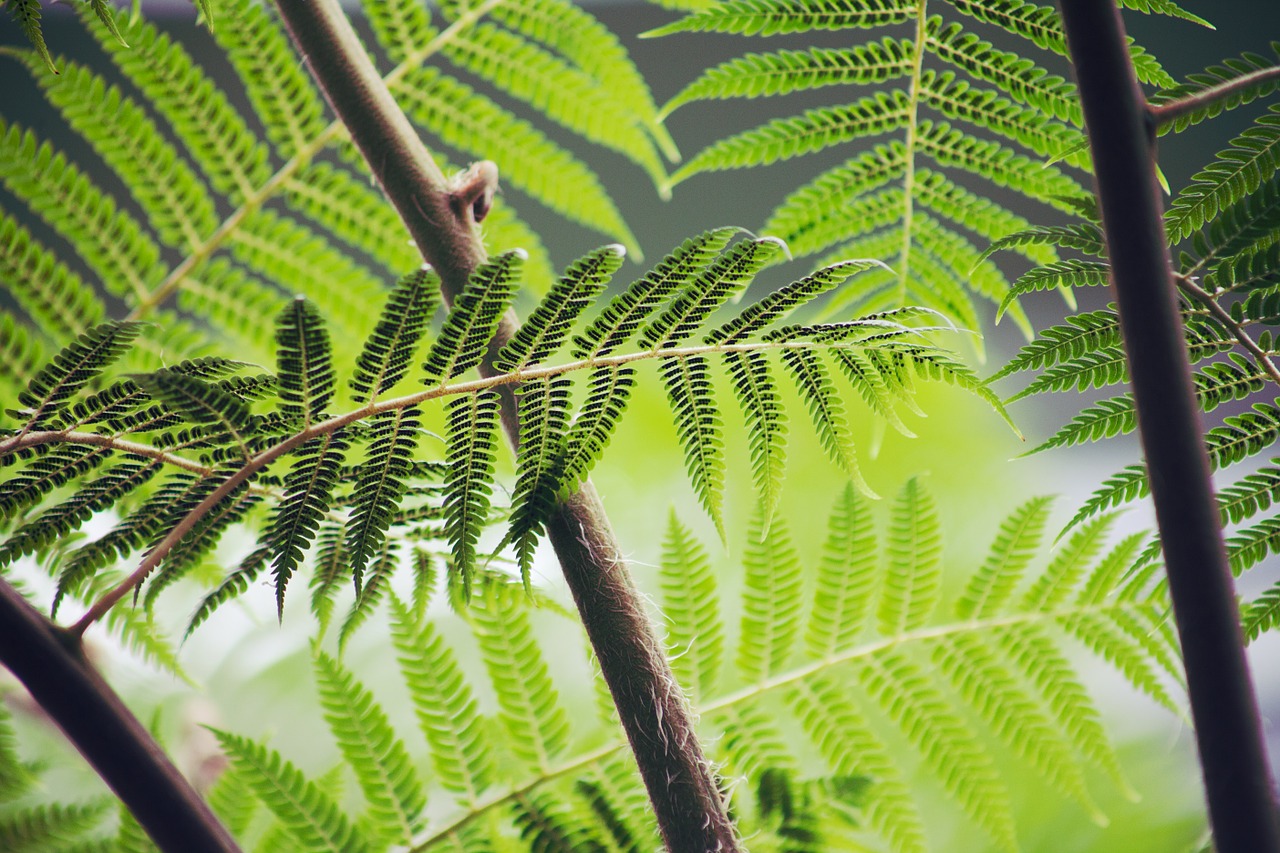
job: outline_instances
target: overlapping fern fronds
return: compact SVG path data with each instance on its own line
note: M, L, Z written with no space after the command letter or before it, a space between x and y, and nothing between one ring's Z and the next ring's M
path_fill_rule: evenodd
M748 287L758 270L785 247L775 238L733 240L740 229L724 227L692 238L609 301L600 296L623 260L622 246L608 245L571 264L494 361L504 373L470 379L521 280L526 254L515 249L479 267L428 344L427 322L438 307L435 273L422 269L399 280L367 336L349 381L358 405L344 412L335 408L339 378L326 321L309 301L298 297L278 312L274 373L224 359L199 358L147 373L110 375L140 331L138 323L103 323L80 335L32 378L11 413L22 425L0 434L0 463L21 465L0 487L0 511L12 527L0 560L37 553L59 572L59 596L82 595L99 570L141 552L134 584L152 575L145 603L188 572L233 523L256 525L258 546L197 609L192 628L269 568L281 613L288 584L318 541L312 609L326 625L339 578L350 577L358 598L342 629L344 640L377 604L408 540L444 543L452 582L465 598L482 553L480 539L490 520L498 434L498 392L518 384L521 444L506 536L527 583L534 547L557 498L577 486L600 457L625 411L635 374L647 361L658 365L696 494L719 527L726 465L718 368L743 379L737 398L751 432L752 472L768 517L777 505L789 417L780 400L779 373L790 376L828 453L864 492L843 398L858 390L874 414L905 431L899 408L910 408L917 380L948 382L978 394L1003 415L1001 405L972 372L928 340L932 312L907 308L829 324L783 324L788 314L878 263L851 259L822 269L722 318L717 311ZM437 460L423 462L422 409L438 399L446 404L445 450ZM80 548L56 543L81 527L96 510L119 509L122 519L106 536Z
M832 306L863 311L915 304L936 308L968 328L977 328L976 296L999 303L1010 288L1004 274L979 252L991 241L1028 226L1026 219L998 200L1002 187L1048 209L1071 210L1073 200L1088 195L1083 173L1088 163L1075 87L1065 79L1065 39L1055 9L1016 0L734 0L702 7L649 35L712 32L749 36L836 31L846 34L848 46L750 53L707 70L663 106L665 114L696 100L783 96L830 88L829 104L773 121L713 143L672 173L673 185L703 172L759 166L831 148L857 152L794 191L777 206L763 230L785 240L798 255L875 257L892 267L849 287ZM1165 87L1174 81L1136 44L1131 51L1143 81ZM1053 245L1029 244L1016 247L1037 265L1057 260ZM1172 3L1124 5L1197 20ZM1026 48L1016 53L993 46L989 37L1015 35ZM1027 319L1015 305L1014 318L1029 336Z
M923 480L904 484L879 520L873 504L851 486L835 501L821 547L791 542L784 517L775 517L765 537L759 512L742 547L742 597L725 595L707 549L673 515L660 558L663 611L678 679L691 689L711 755L729 780L741 829L761 849L833 850L866 845L900 852L932 850L928 838L954 819L925 808L936 778L990 849L1017 849L1019 834L1004 773L1024 766L1043 782L1042 796L1074 801L1102 821L1107 800L1131 790L1070 649L1081 642L1159 705L1179 706L1163 597L1127 577L1145 559L1142 534L1111 541L1112 515L1074 533L1048 560L1042 559L1051 500L1032 498L1002 522L982 564L962 585L943 582L952 571L939 531L941 523ZM412 602L390 595L390 641L418 726L398 731L381 704L391 699L361 683L356 664L317 651L313 659L320 710L351 773L310 778L268 745L226 732L219 735L231 765L210 794L215 808L246 845L352 850L482 850L518 835L520 849L647 849L656 844L656 829L615 717L570 717L550 658L564 659L569 622L538 626L555 614L538 608L511 581L491 576L479 581L466 617L428 609L429 595ZM821 758L802 778L793 757L800 748ZM474 641L485 667L468 671L460 662ZM811 585L802 579L807 565L819 568ZM907 742L906 759L887 744ZM87 833L103 822L95 810Z
M334 337L338 363L347 363L380 302L385 269L409 269L420 260L395 212L376 190L269 8L249 0L210 0L204 16L235 74L225 86L197 63L184 46L140 15L114 17L107 0L76 4L84 26L115 64L101 72L73 58L54 61L44 50L6 48L0 58L10 74L30 73L49 103L97 155L76 163L51 141L0 116L0 180L23 211L0 210L0 270L18 308L3 311L5 357L0 359L0 393L10 400L31 376L32 361L108 316L104 294L123 301L130 320L148 321L130 365L148 370L226 339L247 359L270 360L274 330L269 320L283 295L305 294L343 333ZM436 12L412 0L367 4L377 51L389 59L386 81L439 155L496 160L505 182L559 213L639 250L633 236L591 167L533 123L519 118L481 89L492 88L522 100L576 135L620 152L663 181L662 158L675 153L641 77L617 39L587 12L565 0L542 0L503 12L503 3L447 3ZM551 266L536 234L503 203L485 222L486 241L493 250L527 250L527 282L537 291L552 280ZM19 224L31 214L47 222L57 242L43 242ZM10 3L16 17L34 27L40 4ZM477 84L465 83L444 68L450 62ZM252 108L240 115L241 94Z
M1280 551L1280 525L1271 509L1280 480L1273 457L1264 465L1280 433L1280 366L1276 330L1280 318L1280 105L1270 104L1193 179L1169 204L1166 220L1198 402L1209 418L1205 440L1214 470L1243 466L1220 490L1219 503L1224 526L1233 526L1226 540L1231 567L1238 574ZM1025 347L992 380L1026 374L1032 377L1008 402L1044 393L1109 388L1128 380L1115 308L1109 307L1071 316ZM1087 286L1107 283L1108 269L1098 221L1088 219L1072 226L1028 229L997 241L989 251L1032 244L1064 246L1083 256L1034 269L1014 284L1009 300L1048 286ZM1132 395L1122 392L1089 404L1035 450L1073 446L1133 432L1137 427ZM1145 466L1133 464L1106 480L1078 511L1071 524L1080 524L1110 508L1148 494ZM1257 71L1280 58L1280 43L1275 43L1270 61L1253 53L1208 70L1153 100L1160 104ZM1273 585L1255 600L1242 605L1245 634L1250 640L1280 624L1280 585ZM1178 121L1192 123L1260 98L1275 98L1275 78L1263 79Z

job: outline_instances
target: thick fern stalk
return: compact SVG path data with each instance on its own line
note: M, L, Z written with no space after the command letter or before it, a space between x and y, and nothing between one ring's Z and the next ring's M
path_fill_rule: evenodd
M695 736L693 720L648 617L597 495L588 481L557 506L545 526L557 554L646 783L665 842L672 851L736 851L739 847L715 778ZM487 259L475 228L473 198L452 191L372 65L345 15L334 0L277 0L283 20L330 101L409 230L420 252L438 273L447 299L460 295L471 273ZM501 419L511 444L519 444L519 429L514 397L508 388L501 393ZM507 345L515 337L516 319L509 310L496 328L490 353ZM487 357L480 370L490 376L494 371Z
M119 796L161 849L211 853L232 853L241 849L202 799L169 760L148 732L84 657L78 638L71 637L48 621L9 584L0 579L0 662L12 671Z
M1222 538L1172 275L1154 167L1153 121L1140 90L1125 46L1123 26L1113 0L1063 0L1061 8L1089 135L1099 199L1140 430L1162 540L1172 602L1180 637L1216 849L1224 853L1280 849L1280 831L1256 699L1244 655L1239 613Z

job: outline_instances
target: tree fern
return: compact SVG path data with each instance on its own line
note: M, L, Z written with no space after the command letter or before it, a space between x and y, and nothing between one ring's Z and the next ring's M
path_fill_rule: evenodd
M796 585L800 567L820 549L791 545L779 517L764 534L757 514L743 555L748 578L741 599L744 627L735 649L724 647L724 596L702 546L677 521L670 524L663 562L664 615L678 649L677 668L697 686L697 708L718 760L749 783L732 787L744 830L772 839L782 830L777 805L751 800L795 765L791 731L809 740L825 765L812 784L795 782L793 808L810 796L819 838L847 837L897 850L926 850L938 817L889 743L906 739L927 777L935 777L993 846L1014 846L1023 829L1015 824L1005 774L1009 758L1032 769L1046 786L1103 818L1108 783L1131 793L1097 711L1068 655L1068 638L1076 637L1141 689L1161 666L1168 640L1154 626L1167 607L1160 593L1124 587L1142 553L1143 537L1131 536L1108 548L1102 524L1046 564L1039 557L1048 501L1033 498L1002 523L983 566L964 587L946 582L929 596L937 605L914 628L870 618L876 597L863 578L842 586L836 568L874 577L879 541L898 541L899 560L922 566L939 559L937 537L902 535L904 508L927 504L925 485L910 480L881 525L867 500L849 487L833 508L823 560L831 565L814 589ZM614 721L601 731L578 719L572 733L540 644L533 636L530 607L513 582L481 579L466 616L443 613L424 619L393 596L392 641L434 769L411 783L377 695L356 683L346 666L322 654L316 664L327 720L347 760L364 755L355 769L366 802L407 816L423 790L439 788L446 802L412 838L415 849L466 837L471 850L513 832L533 849L550 837L571 837L587 847L625 838L641 844L653 825L628 805L638 780L622 758L623 738ZM283 796L298 801L285 829L333 838L356 825L376 849L376 825L403 827L399 819L337 822L317 789L268 749L224 734L236 767L268 806ZM457 634L472 633L486 663L485 674L463 670L458 655L473 640ZM720 669L726 652L755 662L726 681ZM810 615L824 614L803 644L794 640ZM500 775L495 762L508 751L521 760ZM480 693L496 696L497 721ZM1112 782L1100 782L1093 769L1103 770Z
M978 3L967 0L936 4L877 0L832 2L737 0L696 10L648 35L674 37L679 33L718 32L754 36L834 30L850 34L850 46L749 53L706 70L663 106L664 114L701 100L789 96L821 89L827 103L722 139L689 159L670 177L673 185L704 172L758 166L818 151L856 145L871 149L819 175L777 205L764 230L789 242L796 253L853 252L856 239L878 232L893 236L874 256L893 267L893 284L878 302L866 294L851 301L858 310L912 303L936 306L964 325L973 326L975 295L1002 304L1011 287L1000 270L984 260L971 232L991 241L1029 224L997 202L956 203L972 193L960 187L975 177L1060 210L1085 195L1082 120L1073 85L1055 68L1066 54L1065 38L1054 10L1022 2ZM1025 40L1017 52L993 46L972 29L973 19ZM1141 79L1163 86L1174 82L1140 47L1130 47ZM1194 19L1173 5L1151 4L1145 10ZM1057 259L1052 246L1036 246L1039 264ZM871 94L841 95L850 87L878 87ZM911 22L914 30L904 37L900 25ZM948 282L970 282L968 292ZM1019 308L1018 321L1031 333Z

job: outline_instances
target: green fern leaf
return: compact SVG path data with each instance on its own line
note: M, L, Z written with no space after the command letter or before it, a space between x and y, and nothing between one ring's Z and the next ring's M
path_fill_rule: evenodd
M409 692L420 728L431 750L432 762L441 785L474 804L489 785L495 769L486 730L475 698L455 655L430 622L416 620L404 605L393 595L390 600L393 614L391 633L402 675Z
M746 422L753 478L760 498L764 529L768 527L778 503L785 471L787 422L784 408L766 356L761 352L725 353L724 359L733 383L733 388Z
M295 843L305 850L323 850L335 853L362 853L371 849L368 843L347 820L336 802L315 783L307 779L298 768L267 747L231 733L214 729L214 733L237 771L242 773L254 793L280 821Z
M323 417L325 408L332 397L334 388L334 373L331 360L329 336L322 319L313 306L304 297L298 297L280 313L277 322L276 333L280 412L287 417L297 419L308 427Z
M997 651L974 635L957 635L940 640L933 648L933 661L953 686L999 736L1036 769L1039 776L1082 805L1092 816L1096 823L1105 824L1107 819L1090 794L1081 768L1077 762L1070 746L1036 699L1025 690L999 659Z
M1026 502L1004 520L983 564L967 583L964 593L956 603L955 612L961 618L980 618L992 616L1004 611L1015 590L1040 547L1052 500L1048 497L1035 497Z
M38 456L22 470L0 482L0 516L8 518L29 507L37 504L44 495L105 463L111 453L107 448L75 445L47 445L48 449Z
M1190 75L1187 82L1176 85L1168 82L1165 89L1152 97L1152 106L1160 106L1172 101L1180 101L1203 91L1271 67L1276 63L1274 59L1249 52L1237 57L1229 58L1198 73ZM1266 75L1259 75L1260 79L1244 85L1237 84L1227 97L1210 99L1197 109L1180 116L1172 122L1161 125L1157 133L1180 132L1191 126L1215 117L1228 110L1234 109L1274 92L1280 85L1275 79ZM1280 49L1272 42L1272 53L1280 56Z
M683 243L651 270L611 300L601 313L574 341L573 357L581 359L603 357L630 339L649 315L675 293L684 292L695 275L702 273L740 229L731 226L705 232Z
M870 0L864 3L857 0L788 0L781 2L766 0L731 0L704 10L700 10L678 21L645 33L646 38L681 32L718 32L748 35L770 35L819 29L871 28L906 22L914 16L916 5L908 0Z
M1275 467L1280 463L1280 459L1272 458L1271 463L1227 486L1218 490L1218 503L1224 526L1229 523L1235 524L1267 510L1280 496L1280 468Z
M270 545L272 553L272 570L275 580L278 613L282 616L285 590L288 581L301 562L305 551L310 545L323 514L328 510L332 494L347 447L347 441L337 433L328 433L305 442L294 455L295 460L284 481L284 496L277 508L262 541Z
M217 588L203 598L189 621L183 636L184 641L223 604L244 594L261 573L270 557L270 549L265 546L260 546L244 559L235 570L230 573Z
M81 18L122 73L137 89L145 94L149 102L166 121L214 188L238 203L261 187L271 175L268 148L259 141L219 86L194 62L184 48L137 15L128 17L123 30L129 43L128 47L114 38L108 29L82 5Z
M610 365L596 368L588 379L586 397L574 421L565 435L565 458L560 485L560 496L565 496L585 478L603 453L629 400L635 381L635 369L622 365Z
M400 543L395 540L385 540L380 550L375 554L366 577L357 589L356 596L339 630L338 645L340 654L345 649L348 641L373 615L389 587L391 576L400 564Z
M295 53L280 23L270 17L265 8L248 0L216 0L218 7L218 24L212 33L243 81L250 101L270 140L282 155L292 157L307 149L324 130L327 124L323 99Z
M36 805L15 810L0 817L0 842L7 851L35 851L59 848L98 825L110 807L109 801L101 800L95 803L64 805L60 804Z
M997 316L1002 315L1017 298L1027 293L1052 289L1060 289L1090 286L1107 286L1110 281L1110 263L1080 260L1065 260L1038 267L1020 277L1004 297L1000 305Z
M561 798L538 792L520 795L512 804L513 819L521 840L531 850L546 850L581 851L585 853L607 853L607 848L599 840L589 819L567 806Z
M407 73L390 88L408 114L447 143L478 157L486 157L503 164L504 174L511 184L571 220L621 241L633 257L643 257L636 240L595 174L580 160L532 126L460 82L432 68L419 68Z
M437 28L432 25L430 11L422 5L404 0L393 0L393 2L362 2L362 11L372 27L378 42L395 63L402 63L424 45L429 44L438 34Z
M26 387L18 396L28 428L37 428L54 417L66 401L92 381L105 369L121 357L141 330L141 324L129 322L109 322L97 326L83 333L65 347L28 382Z
M187 421L209 429L212 435L229 437L247 456L246 435L251 425L251 415L248 405L236 396L196 377L169 369L147 374L138 374L132 378L154 398L161 401Z
M850 277L873 267L884 267L879 261L858 259L841 262L824 267L805 277L776 290L749 306L730 321L708 334L703 341L708 344L730 344L740 342L817 297L838 287Z
M87 68L75 62L64 62L64 73L55 77L46 74L33 55L26 62L49 101L125 183L163 243L190 251L197 248L219 223L214 204L205 186L139 105Z
M894 502L889 530L887 570L884 575L877 615L877 626L883 636L892 636L924 626L936 608L941 592L941 533L934 500L918 479L913 477L906 483Z
M668 359L661 367L668 398L675 420L676 430L685 451L686 467L696 494L724 539L723 520L721 510L725 468L721 420L714 396L707 358L700 356Z
M498 699L500 717L514 753L527 768L544 772L550 767L550 763L568 744L570 723L549 675L546 663L534 639L527 606L506 585L487 586L482 600L475 602L469 610L484 661Z
M59 71L50 53L46 42L43 36L39 0L11 0L8 5L13 16L20 26L36 53L42 61L43 69L56 76Z
M460 395L448 403L446 437L450 470L446 484L445 513L445 532L451 548L453 559L452 570L461 582L465 597L469 597L472 574L475 568L476 544L488 513L497 443L498 396L494 391L484 391L479 393Z
M864 774L872 779L863 813L867 822L888 841L892 849L906 853L923 853L928 850L922 817L916 800L888 747L869 725L843 685L826 678L813 678L799 682L787 695L788 703L794 710L807 734L834 772L843 775Z
M1227 149L1218 153L1215 161L1192 178L1192 183L1180 192L1171 204L1166 216L1166 223L1171 243L1184 240L1236 200L1253 192L1274 174L1280 159L1280 106L1272 105L1269 113L1258 118L1253 125L1231 141Z
M353 509L347 525L346 555L356 590L360 590L364 569L373 556L381 551L394 512L405 492L418 442L420 410L415 406L380 413L369 421L370 441L356 486Z
M359 402L369 403L392 388L404 377L414 356L417 346L438 303L439 277L428 269L421 269L401 277L388 297L379 320L356 361L350 382Z
M796 117L778 119L713 144L690 159L668 179L668 186L673 186L698 173L759 166L822 150L838 144L904 127L909 119L909 105L901 91L889 94L877 93L846 105L814 108Z
M1013 213L996 203L955 183L941 173L918 167L915 174L913 193L915 201L939 215L993 243L997 243L1007 235L1028 230L1033 226L1025 219ZM1047 245L1038 245L1028 241L1011 246L1036 264L1048 264L1057 260L1057 254ZM978 255L978 261L986 260L994 249L989 248Z
M743 611L737 660L738 671L746 682L753 683L775 674L785 667L795 647L803 614L803 576L801 564L792 544L785 523L780 519L774 520L766 533L762 511L757 509L748 528L748 538L742 561L745 572L743 582Z
M660 581L668 631L668 644L672 647L671 663L674 673L693 701L711 696L718 682L724 658L725 638L715 574L706 551L679 520L673 509L669 516L660 565Z
M1029 246L1055 246L1074 249L1098 257L1104 256L1106 251L1101 231L1097 226L1090 223L1080 223L1060 226L1037 226L1009 233L994 241L982 254L985 259L996 252L1014 248L1023 249ZM1053 261L1038 261L1043 265Z
M526 254L521 250L512 250L481 266L473 272L463 292L459 294L440 331L428 352L424 363L425 383L443 382L455 377L481 362L486 348L514 295L518 276Z
M758 271L786 249L777 238L764 238L757 240L745 240L732 247L695 278L685 289L674 295L664 310L648 324L641 337L642 344L653 349L672 347L691 336L716 309L742 292L750 283Z
M461 31L443 47L443 52L458 66L484 79L511 96L527 103L545 116L586 139L623 154L648 172L655 184L661 186L666 174L653 140L645 131L645 117L633 113L615 98L607 88L575 66L512 32L486 23L479 23Z
M805 635L805 649L812 658L822 658L847 650L865 629L879 581L879 564L875 532L866 498L848 483L835 504L828 521L828 532L818 566L816 584Z
M1093 388L1100 388L1128 381L1128 370L1123 349L1117 341L1116 343L1094 351L1087 351L1082 355L1041 371L1040 375L1022 390L1005 401L1009 403L1031 396L1051 391L1065 391L1073 389L1083 391Z
M7 292L38 326L54 337L76 336L101 323L106 315L105 307L89 286L14 219L5 214L0 214L0 276L7 284ZM6 329L4 336L6 341L14 339Z
M682 105L696 100L783 95L832 85L851 84L873 84L908 75L912 67L912 45L911 41L886 38L880 41L839 49L813 47L806 50L787 50L766 54L751 53L706 70L698 79L684 88L663 107L662 115L669 115Z
M154 602L162 591L187 574L217 545L222 536L230 526L242 520L260 500L259 496L246 495L242 486L204 515L191 531L172 548L151 578L144 601L144 608L149 612L154 611Z
M1280 583L1277 583L1257 598L1243 607L1242 620L1243 632L1248 642L1253 642L1265 632L1273 629L1280 624Z
M1010 813L1009 794L1000 779L990 758L976 741L969 727L918 667L896 651L875 655L865 660L858 672L859 680L868 694L873 697L940 776L948 791L974 820L987 831L1000 848L1012 851L1019 849Z
M597 250L577 260L569 266L547 295L531 313L494 360L495 368L503 372L515 372L540 363L557 351L564 342L578 317L594 302L621 264L625 254L624 246L614 244Z
M530 588L530 575L537 538L554 508L558 492L558 480L564 460L565 436L568 426L570 403L570 380L562 378L526 382L518 388L518 409L520 424L520 444L518 458L518 476L511 500L513 508L508 539L516 544L517 560L525 586Z
M1088 564L1100 553L1105 539L1116 519L1115 514L1099 517L1079 530L1071 537L1023 596L1022 609L1029 610L1049 611L1055 609L1067 599L1084 574Z
M1245 571L1263 561L1269 554L1280 551L1280 519L1270 518L1238 531L1227 539L1226 545L1231 572L1237 577Z
M1065 629L1080 640L1089 649L1107 661L1125 676L1132 686L1175 714L1180 712L1178 704L1173 700L1148 656L1151 649L1150 643L1137 641L1107 616L1087 613L1079 613L1059 621Z
M827 454L850 478L858 489L871 498L877 497L862 477L854 452L852 435L840 397L820 356L808 349L788 349L783 352L782 359L806 403L812 423Z
M1063 324L1042 330L1036 340L1029 343L988 381L993 382L1015 373L1033 370L1039 370L1079 358L1095 350L1113 349L1121 345L1118 318L1113 308L1068 316Z
M370 691L356 680L346 668L321 650L315 654L315 677L326 721L337 742L347 765L354 771L368 806L362 826L373 832L372 843L411 844L414 832L419 828L426 798L406 748L396 736L389 720Z
M331 621L336 592L349 575L342 525L330 523L321 526L316 537L315 556L312 578L310 583L311 595L310 606L319 626L319 636L323 637Z
M38 367L45 359L43 348L28 326L19 324L9 312L0 310L0 373L13 387L10 392L16 395L18 386L25 385L35 374Z

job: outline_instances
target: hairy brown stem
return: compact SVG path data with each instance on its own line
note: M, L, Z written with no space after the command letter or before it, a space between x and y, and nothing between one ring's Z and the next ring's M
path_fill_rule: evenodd
M740 849L714 776L695 737L692 716L651 625L601 505L590 483L585 483L577 493L559 505L548 523L548 535L559 559L644 778L665 843L672 851L728 851ZM328 99L406 225L423 256L439 273L446 299L456 296L485 255L474 226L474 199L456 197L369 60L336 0L277 0L282 17ZM514 395L508 386L502 396L502 424L513 446L518 444L519 429ZM513 336L517 319L508 311L491 344L490 355ZM488 360L481 372L494 373Z
M159 848L172 853L232 853L241 849L198 794L171 763L156 742L86 659L79 638L53 625L4 580L0 578L0 662L9 668L120 798Z
M1154 167L1154 125L1131 64L1119 13L1113 0L1061 0L1063 19L1088 131L1098 195L1139 426L1160 533L1173 609L1181 644L1210 817L1218 853L1254 853L1280 850L1280 826L1256 701L1244 652L1238 609L1222 537L1176 295Z

